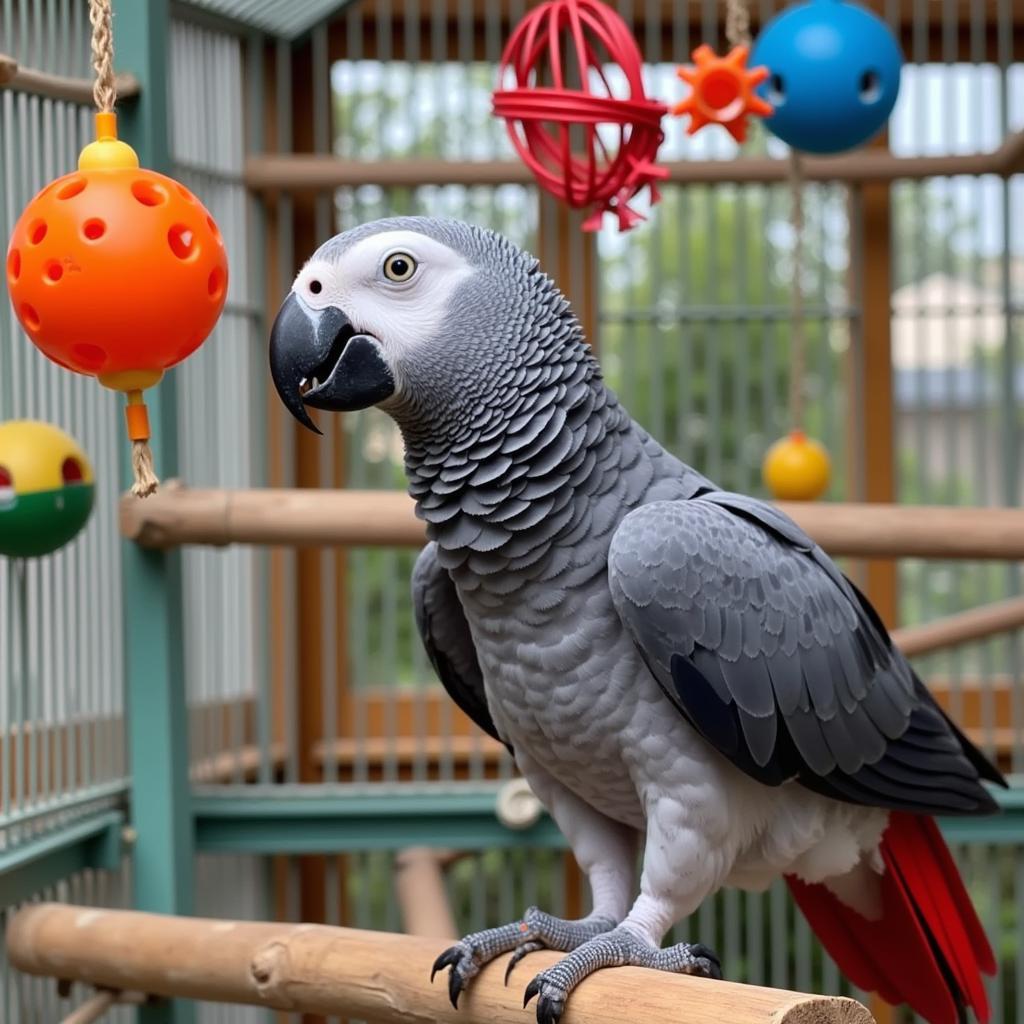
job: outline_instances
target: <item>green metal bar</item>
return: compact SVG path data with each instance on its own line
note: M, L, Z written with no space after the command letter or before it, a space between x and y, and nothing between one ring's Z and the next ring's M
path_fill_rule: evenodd
M438 792L437 787L405 785L366 787L355 793L348 787L311 786L251 787L245 795L211 789L197 791L193 801L197 849L205 852L263 854L300 854L390 850L419 845L470 850L518 847L560 849L565 847L564 839L546 815L528 829L512 830L499 823L494 810L499 787L491 785L460 785ZM995 793L1004 813L986 818L943 818L940 823L949 842L1016 844L1024 843L1024 787Z
M197 848L204 852L242 852L252 854L287 854L395 850L412 845L478 850L500 847L563 848L566 843L552 822L544 816L531 828L511 831L499 822L494 811L498 786L461 786L444 792L402 784L394 787L377 787L354 794L334 787L310 786L260 787L254 797L199 791L193 799Z
M0 829L7 829L15 825L23 826L29 823L57 813L72 811L100 801L127 797L128 785L125 780L118 779L91 786L72 790L68 792L35 804L22 810L17 810L5 815L0 814Z
M137 834L134 861L134 904L140 909L185 915L192 909L194 847L189 803L187 743L188 729L183 663L182 582L180 554L148 552L126 543L123 562L127 723L132 766L132 822ZM120 133L137 151L142 165L168 174L170 170L167 57L170 28L168 0L114 0L114 24L118 66L134 73L142 84L140 97L121 111ZM173 374L146 395L154 425L153 450L158 471L167 479L177 468L176 397ZM180 1000L139 1009L139 1024L190 1024L195 1018L194 1005Z
M0 853L0 907L16 905L48 887L85 869L115 870L120 867L122 858L122 829L125 815L120 811L111 810L59 828Z

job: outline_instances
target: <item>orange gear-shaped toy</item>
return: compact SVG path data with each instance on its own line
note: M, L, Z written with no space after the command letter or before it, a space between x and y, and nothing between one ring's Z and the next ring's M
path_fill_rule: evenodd
M694 66L679 67L676 75L692 87L691 95L671 109L674 115L690 115L691 120L687 130L691 136L707 124L721 124L740 143L745 141L749 115L768 116L773 112L772 106L756 94L755 89L770 75L766 67L747 68L749 49L742 45L734 47L725 57L718 57L709 45L703 44L693 52Z

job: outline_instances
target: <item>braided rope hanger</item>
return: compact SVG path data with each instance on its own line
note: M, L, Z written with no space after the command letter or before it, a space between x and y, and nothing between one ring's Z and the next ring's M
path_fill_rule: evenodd
M791 198L791 223L794 235L791 289L791 343L788 403L792 429L801 429L804 413L804 377L806 366L806 337L801 273L803 264L805 224L803 194L804 182L799 152L790 148L788 180ZM744 0L726 0L725 34L730 47L751 45L749 10Z
M113 113L117 97L114 63L111 0L89 0L89 16L91 28L91 55L95 78L93 89L94 102L100 113ZM148 437L148 424L141 391L130 391L127 398L129 423L138 419L141 430L133 431L131 460L134 482L131 489L135 497L145 497L155 493L159 485Z

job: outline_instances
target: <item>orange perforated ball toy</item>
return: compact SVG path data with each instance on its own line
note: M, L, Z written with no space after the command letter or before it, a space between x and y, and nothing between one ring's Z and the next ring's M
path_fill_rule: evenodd
M83 152L78 171L53 181L26 207L12 234L6 264L7 280L16 314L31 341L52 360L79 373L95 376L105 385L124 392L153 386L164 371L191 354L211 332L223 308L227 289L227 256L217 226L208 211L187 188L162 174L140 168L130 148L109 137L93 147L115 146L114 164L90 161L90 146Z

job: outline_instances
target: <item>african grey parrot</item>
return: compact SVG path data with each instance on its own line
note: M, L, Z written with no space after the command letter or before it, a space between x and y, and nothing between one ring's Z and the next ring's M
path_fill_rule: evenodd
M531 256L494 232L456 222L406 216L366 224L323 243L297 276L274 324L270 345L271 374L283 402L304 425L316 429L306 409L355 410L377 405L393 418L403 435L409 489L430 538L414 569L416 619L427 651L447 691L480 727L512 749L517 765L566 837L592 888L593 912L580 921L563 921L531 907L518 922L467 936L437 958L435 971L447 965L452 1002L487 961L511 951L510 968L534 948L550 947L568 955L528 983L540 1024L556 1023L574 986L599 967L629 964L719 977L719 961L707 947L684 943L660 949L665 933L723 885L760 891L781 875L830 953L855 984L909 1004L935 1024L953 1024L969 1005L983 1021L989 1012L980 974L995 971L994 957L932 815L988 813L997 806L981 780L1004 784L1000 774L945 716L891 641L871 605L800 528L769 504L721 489L667 452L633 421L606 385L567 301ZM637 853L643 854L638 896L634 888Z

